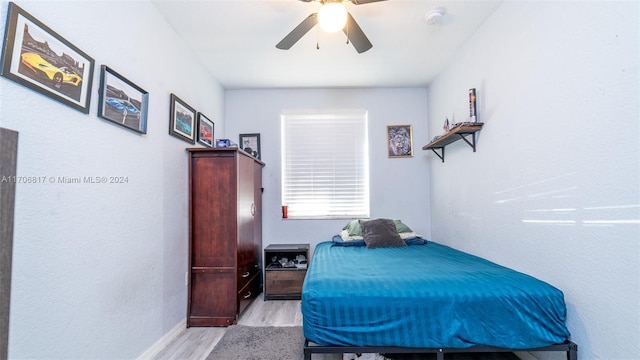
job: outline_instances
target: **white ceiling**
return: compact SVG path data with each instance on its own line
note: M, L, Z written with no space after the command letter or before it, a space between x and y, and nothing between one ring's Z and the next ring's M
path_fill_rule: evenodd
M346 1L345 5L374 46L369 51L358 54L351 44L346 44L346 37L343 32L328 34L313 28L289 50L276 49L275 45L306 17L319 9L320 3L295 0L152 0L154 4L181 38L186 42L225 89L321 87L413 87L426 86L450 59L455 55L456 51L500 5L501 0L472 0L466 1L448 0L391 0L358 5ZM428 24L424 18L426 13L437 8L445 9L445 14L437 24ZM321 49L315 49L318 42Z

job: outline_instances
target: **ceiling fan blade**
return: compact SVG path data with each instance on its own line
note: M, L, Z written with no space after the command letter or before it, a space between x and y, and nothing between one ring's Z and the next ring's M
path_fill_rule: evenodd
M358 53L362 53L368 50L373 46L362 30L351 15L349 12L347 15L347 24L343 30L343 31L347 36L349 41L351 42Z
M299 40L312 28L316 25L318 21L317 17L317 13L313 13L305 19L276 45L277 49L288 50Z
M351 0L351 1L354 5L358 5L370 3L382 1L387 1L385 0ZM305 0L301 0L303 1Z

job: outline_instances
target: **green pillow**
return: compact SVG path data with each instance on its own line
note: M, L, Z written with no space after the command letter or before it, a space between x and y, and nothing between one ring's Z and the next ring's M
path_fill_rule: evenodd
M362 236L362 229L359 220L351 220L343 229L343 230L347 230L349 234L349 236Z
M348 231L349 236L362 236L362 228L360 224L359 220L353 220L343 227L343 229ZM394 220L395 227L398 233L409 233L414 231L400 220Z
M413 230L409 228L406 224L402 223L401 220L394 220L395 225L398 233L404 233L413 232Z

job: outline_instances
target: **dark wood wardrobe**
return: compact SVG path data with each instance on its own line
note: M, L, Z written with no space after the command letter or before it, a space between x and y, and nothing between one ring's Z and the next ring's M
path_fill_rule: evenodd
M237 149L229 149L189 148L189 155L190 241L189 252L189 270L190 268L187 326L227 326L235 323L239 315L262 290L262 229L261 213L262 201L262 162Z

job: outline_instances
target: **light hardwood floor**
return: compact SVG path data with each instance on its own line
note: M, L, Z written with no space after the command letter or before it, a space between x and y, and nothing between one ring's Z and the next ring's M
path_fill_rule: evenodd
M171 342L156 356L151 360L204 360L224 334L227 328L222 327L191 327L182 332L176 339ZM264 301L262 294L245 310L238 320L238 325L255 326L302 326L302 316L300 308L300 300L276 300ZM313 354L313 360L343 360L342 354ZM516 352L515 355L524 360L536 360L529 352ZM349 353L345 358L352 358Z
M223 327L192 327L187 329L165 347L153 360L204 360L216 344L222 337L227 329ZM257 326L302 326L302 317L299 300L274 300L264 301L261 295L248 307L238 320L238 325ZM327 355L319 354L313 356L314 360L326 360L341 359L343 357L335 354Z

